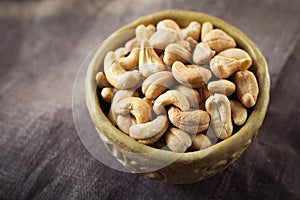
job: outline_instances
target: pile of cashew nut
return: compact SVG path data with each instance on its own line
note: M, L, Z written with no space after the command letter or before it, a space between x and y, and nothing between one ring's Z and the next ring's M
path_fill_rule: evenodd
M139 25L135 31L135 37L125 43L124 47L108 52L105 57L103 65L105 71L97 73L96 78L99 91L101 91L101 97L110 107L108 117L115 126L138 142L159 148L166 146L173 152L183 152L203 149L212 145L211 138L205 134L210 126L219 141L224 140L231 136L235 127L241 127L247 119L250 108L256 104L259 91L255 75L248 69L252 64L252 59L246 51L238 47L234 39L227 33L220 29L214 27L210 22L200 23L193 21L186 27L181 28L174 20L166 19L157 23L156 27L152 25Z

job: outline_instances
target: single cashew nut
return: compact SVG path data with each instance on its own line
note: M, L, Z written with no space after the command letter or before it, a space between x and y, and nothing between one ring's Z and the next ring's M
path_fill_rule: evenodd
M193 110L184 112L182 111L178 108L174 106L172 106L168 111L168 113L169 119L172 124L178 128L183 130L189 133L193 133L194 134L207 130L209 126L210 119L209 115L206 111L200 110Z
M178 24L173 20L169 19L165 19L160 21L157 23L157 29L163 29L175 31L177 32L180 31L180 28Z
M164 50L167 45L172 43L176 41L178 39L177 36L177 32L173 30L167 29L157 29L157 31L151 36L150 40L149 40L152 47L158 50Z
M194 51L193 56L193 62L196 64L204 64L209 63L209 62L214 55L215 55L215 51L211 50L210 46L208 44L201 42L202 43L197 44Z
M138 93L136 91L130 90L118 90L114 95L111 101L111 107L108 114L108 117L113 124L116 125L117 118L117 114L114 111L115 105L121 101L123 99L129 97L138 97Z
M198 91L189 87L188 87L180 84L176 86L175 85L174 90L177 90L183 94L188 100L191 108L199 109L197 108L199 108L199 104L202 100Z
M162 60L161 59L150 45L149 41L147 40L143 40L141 44L139 59L139 70L141 74L145 77L147 77L154 73L165 70L165 66Z
M213 30L213 26L212 23L208 22L204 22L202 25L201 34L201 41L204 41L204 37L211 31Z
M170 127L167 131L165 135L165 137L166 143L170 150L175 151L173 152L183 153L191 146L192 142L191 138L190 137L187 133L182 130L172 127Z
M193 65L185 65L181 62L177 61L173 63L172 68L172 73L174 78L180 83L186 86L194 88L198 88L202 87L208 82L212 75L209 69L206 68L201 66Z
M203 42L207 43L211 48L213 50L219 52L226 49L230 48L234 48L236 45L236 43L234 39L222 30L218 29L213 29L206 34L203 40Z
M142 91L146 98L150 100L154 100L166 90L172 86L175 82L171 72L166 71L163 71L152 74L147 78L146 78L142 85Z
M258 84L255 76L251 71L245 70L246 71L241 71L237 72L234 78L234 81L236 85L237 89L237 96L239 100L244 106L248 108L253 107L256 103L259 91Z
M220 79L220 80L209 82L207 86L210 93L213 94L217 93L227 95L225 96L229 96L231 95L235 92L236 88L235 84L232 82L225 79Z
M206 110L210 115L211 119L212 127L216 135L221 139L226 139L232 135L233 127L231 117L231 112L230 103L228 99L225 95L216 93L208 98L206 101L205 106Z
M200 34L201 28L201 24L197 23L199 22L193 21L187 26L187 27L180 30L180 35L182 38L183 39L187 39L185 38L190 37L197 41L198 41Z
M175 43L171 43L173 44L170 44L165 48L163 60L166 65L171 66L175 61L179 61L183 63L188 63L191 59L191 53L183 47L180 45Z
M147 101L144 100L138 97L127 97L118 102L113 109L114 109L114 112L119 115L128 115L129 113L133 115L135 117L137 125L138 124L145 123L150 121L151 119L151 108Z
M235 100L229 100L230 102L231 109L232 119L234 123L235 124L239 126L243 125L247 119L247 109L239 102Z
M102 89L101 92L101 96L104 101L109 104L110 104L113 96L113 90L115 90L111 87L106 87Z
M225 57L223 56L217 55L213 58L211 59L210 64L210 68L211 70L214 74L216 76L219 78L227 78L234 74L235 72L239 71L242 65L241 64L241 60L237 60L232 58Z
M129 55L125 57L126 56L121 56L117 58L118 61L123 68L128 71L134 69L136 66L137 68L139 57L139 48L134 48L130 53Z
M244 50L237 48L232 48L219 52L219 54L217 55L229 58L233 58L234 59L239 60L240 66L239 65L239 70L242 71L247 70L252 64L252 60L248 53Z
M135 31L136 37L138 42L141 43L142 40L145 39L150 39L153 34L154 34L155 30L156 29L154 25L150 24L147 26L146 26L142 24L143 25L139 25L136 29Z
M156 115L158 115L162 113L164 109L164 106L170 105L174 105L181 109L183 111L187 111L190 109L190 105L188 99L180 92L176 90L168 90L168 91L159 96L155 101L153 106L153 110Z
M112 87L110 83L108 82L104 73L102 72L98 72L96 75L96 80L98 88L101 89L105 87Z
M136 70L131 71L127 71L120 65L115 56L113 52L108 52L105 57L104 64L104 72L109 83L118 89L127 89L133 87L139 83L140 79L140 73Z
M168 126L169 125L167 116L163 115L159 115L152 121L146 123L140 124L136 124L131 126L129 130L129 134L132 138L140 140L141 139L146 139L151 138L156 135L159 134L163 133L167 130Z
M199 150L207 148L211 146L212 144L209 138L203 134L201 133L200 133L196 135L193 139L192 143L191 148L195 150Z
M117 115L116 122L117 125L119 129L128 135L129 135L129 130L133 123L133 120L131 116L129 115Z

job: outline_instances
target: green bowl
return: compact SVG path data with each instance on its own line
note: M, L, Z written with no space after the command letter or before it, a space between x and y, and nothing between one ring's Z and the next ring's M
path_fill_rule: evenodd
M107 148L117 160L132 172L154 180L180 184L196 182L211 176L223 170L231 164L243 153L257 133L262 124L266 114L269 102L270 88L270 81L268 71L268 67L265 59L255 44L243 33L238 29L222 20L202 13L179 10L168 10L144 16L114 32L99 48L89 64L85 82L86 94L86 102L90 116L100 137ZM103 70L103 61L106 53L123 45L125 42L134 37L134 29L140 24L157 24L157 22L167 18L172 19L178 23L181 27L185 27L192 21L197 21L201 23L208 21L212 23L215 27L222 29L233 37L239 46L248 52L253 60L253 64L250 68L257 78L260 91L257 102L245 124L233 135L229 138L212 146L209 148L193 152L183 153L177 153L147 146L137 142L122 132L113 125L101 109L99 100L97 94L97 85L95 79L96 73ZM125 34L121 33L128 32Z

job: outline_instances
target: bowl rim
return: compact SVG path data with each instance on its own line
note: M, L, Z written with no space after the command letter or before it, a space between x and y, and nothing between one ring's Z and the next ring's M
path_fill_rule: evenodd
M209 21L216 27L222 29L230 34L240 46L243 46L250 55L257 65L255 74L258 80L259 92L257 102L246 122L237 132L227 139L212 145L208 155L213 157L229 149L234 148L256 136L258 130L261 126L265 118L270 98L270 80L267 63L264 57L258 48L244 33L234 26L218 18L199 12L171 9L173 10L166 10L143 16L113 32L97 50L89 64L86 76L85 85L86 104L91 118L99 134L99 130L103 134L116 145L122 149L130 152L143 153L147 153L155 151L160 155L175 156L179 158L176 161L199 159L201 155L206 149L191 152L179 153L156 148L139 143L125 134L113 125L101 110L96 91L97 87L95 79L95 76L98 71L95 66L99 65L99 59L108 46L111 39L115 37L121 32L133 29L142 24L157 23L158 20L170 18L176 21L181 20L190 21L194 20L201 21ZM184 15L184 19L180 18Z

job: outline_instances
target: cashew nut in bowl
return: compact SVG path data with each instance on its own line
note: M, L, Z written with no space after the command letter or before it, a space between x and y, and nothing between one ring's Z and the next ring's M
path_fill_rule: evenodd
M211 31L213 30L213 26L212 23L208 22L204 22L202 25L201 34L201 41L204 41L205 36Z
M176 90L168 90L168 91L159 96L155 101L153 106L153 110L156 115L157 115L161 114L164 110L164 106L170 105L174 105L181 109L183 111L187 111L190 109L190 105L187 98L180 92Z
M139 48L134 48L130 53L129 55L125 57L126 56L121 56L117 58L118 61L123 68L128 71L133 69L138 66L139 54Z
M174 90L177 90L183 94L188 100L191 108L199 109L197 108L199 108L199 104L202 100L200 95L198 91L189 87L179 84L174 87Z
M207 86L208 89L211 94L217 93L227 95L225 96L229 96L231 95L235 92L236 88L235 84L232 82L228 80L224 79L220 79L220 80L209 82Z
M147 77L154 73L165 70L165 66L163 62L151 46L148 40L147 41L146 39L141 42L140 54L139 55L139 72L145 77Z
M129 131L129 135L133 138L139 140L151 138L156 135L159 134L164 133L167 129L169 125L168 121L168 117L164 115L159 115L153 120L149 122L140 124L135 124L130 127Z
M236 46L236 43L234 39L222 30L218 29L213 29L206 34L203 40L203 42L207 43L211 48L213 50L217 52L219 52L226 49L233 48Z
M191 47L190 43L186 40L179 40L175 42L174 43L174 44L178 44L179 45L188 51L191 52Z
M208 44L201 42L200 43L196 45L193 55L193 62L196 64L207 64L215 54L215 51L211 50L211 49Z
M98 72L96 75L96 80L98 88L101 89L105 87L112 87L112 85L108 82L104 73L102 72Z
M241 71L237 72L234 78L234 81L236 85L237 89L237 94L238 98L243 105L248 108L253 107L256 103L259 91L258 84L254 74L250 71L246 70L245 71Z
M179 32L180 31L180 27L179 26L174 20L169 19L165 19L160 21L157 23L157 28L158 30L162 29L163 30L167 30Z
M230 103L228 99L225 95L216 93L208 98L206 101L205 106L206 110L209 114L211 118L212 127L216 135L221 139L226 139L232 135L233 127L231 117L231 112Z
M115 90L111 87L106 87L102 89L101 92L101 96L102 98L105 102L110 104L113 96L114 91L112 90Z
M191 51L193 51L198 43L197 41L190 37L187 37L186 40L190 45Z
M201 132L202 132L208 129L210 120L209 114L205 111L201 110L195 110L187 111L183 112L178 108L174 106L171 106L168 111L168 113L169 119L172 124L178 128L183 130L189 133L195 134Z
M201 133L200 133L196 135L193 139L192 143L191 148L195 150L199 150L207 148L211 146L212 144L209 138L205 135Z
M147 78L144 81L142 85L142 91L146 98L150 100L153 100L163 93L163 92L171 87L175 82L171 72L165 71L160 71L162 72L158 72L151 75Z
M234 59L239 60L240 66L239 65L239 70L243 71L248 69L252 64L252 60L248 53L244 50L237 48L232 48L219 52L219 54L217 55L229 58L233 58Z
M155 30L156 29L154 25L150 24L146 26L142 24L138 26L135 31L137 42L140 44L141 43L143 39L150 39L153 34L154 34Z
M232 119L234 123L235 124L239 126L243 125L247 119L247 110L239 101L233 100L229 100L230 102L232 117Z
M138 97L127 97L118 102L113 109L116 114L119 115L128 115L129 113L133 115L135 117L136 121L137 124L149 122L151 119L151 108L147 101L144 100Z
M204 67L196 65L185 65L181 62L177 61L173 63L172 68L172 73L175 79L180 83L186 86L194 88L200 88L204 86L209 81L212 76L210 70Z
M183 47L180 45L175 43L171 43L173 44L170 44L165 48L163 60L166 65L171 66L175 61L179 61L186 64L187 62L188 64L191 59L191 53Z
M190 138L189 134L188 134L182 130L178 129L179 128L170 127L167 131L165 137L166 143L170 150L175 151L173 152L183 153L191 146L192 142L191 138Z
M167 45L172 43L178 40L178 35L177 31L175 31L171 29L157 29L157 30L152 36L149 40L150 43L152 47L160 51L164 49Z
M130 71L126 71L120 64L117 60L114 54L115 53L111 51L106 54L104 62L104 72L107 79L109 83L113 86L118 89L127 89L133 87L139 83L140 79L140 73L136 70Z
M128 114L129 115L117 115L116 122L117 125L119 129L128 135L129 135L129 130L132 125L133 125L133 121L132 116Z
M190 37L197 41L198 41L200 35L201 25L201 24L195 21L192 21L188 26L184 28L179 31L180 35L180 37L183 39L187 39L185 38Z
M135 48L139 48L140 46L140 41L139 43L136 37L134 37L134 38L125 43L125 50L128 54L130 52Z

